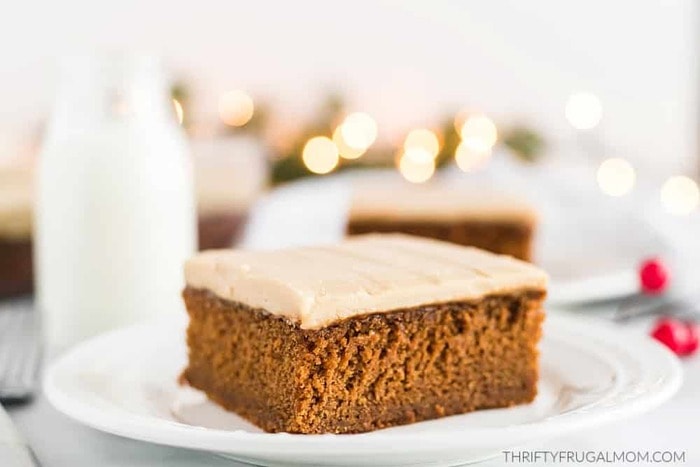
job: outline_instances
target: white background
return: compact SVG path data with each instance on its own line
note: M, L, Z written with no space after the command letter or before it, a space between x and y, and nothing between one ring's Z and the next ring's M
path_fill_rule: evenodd
M289 124L308 113L328 89L342 87L355 107L377 116L384 137L392 137L412 125L433 124L443 112L464 107L486 111L502 122L521 119L539 127L561 148L575 136L562 115L566 97L576 90L589 90L601 96L605 115L596 135L608 146L607 155L624 156L665 173L695 169L696 110L695 29L696 10L691 0L557 1L417 1L359 0L338 2L320 0L276 1L140 1L98 2L86 0L49 1L6 2L0 9L0 133L12 134L34 128L50 109L56 57L90 49L145 49L166 55L178 74L189 79L195 89L196 114L205 115L215 113L217 95L230 88L243 88L268 99Z

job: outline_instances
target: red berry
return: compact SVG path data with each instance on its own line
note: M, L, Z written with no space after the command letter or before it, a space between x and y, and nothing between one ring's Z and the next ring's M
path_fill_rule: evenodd
M698 323L694 322L687 322L686 325L688 329L689 335L689 340L684 350L684 355L691 355L695 353L700 346L700 331Z
M662 343L679 356L685 356L693 354L698 348L699 342L697 324L693 323L688 323L672 318L662 318L656 322L650 336Z
M639 270L639 277L641 290L648 294L660 294L666 289L669 279L669 273L667 268L659 258L650 258L643 262Z

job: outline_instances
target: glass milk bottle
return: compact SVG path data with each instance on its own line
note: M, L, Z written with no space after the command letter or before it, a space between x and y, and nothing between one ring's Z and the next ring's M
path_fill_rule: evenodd
M146 318L183 312L180 295L183 284L183 263L194 251L196 240L195 212L191 163L184 134L175 119L166 81L156 58L141 56L108 56L95 58L77 58L65 62L61 85L40 158L35 235L36 241L37 303L43 314L43 326L49 348L60 349L97 333Z

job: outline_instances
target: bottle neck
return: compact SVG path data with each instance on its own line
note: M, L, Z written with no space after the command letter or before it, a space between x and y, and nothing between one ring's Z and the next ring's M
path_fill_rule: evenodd
M141 56L120 56L86 57L68 59L63 64L59 90L49 130L50 136L58 137L67 135L98 131L107 126L132 123L171 124L175 123L166 80L159 61L153 57Z

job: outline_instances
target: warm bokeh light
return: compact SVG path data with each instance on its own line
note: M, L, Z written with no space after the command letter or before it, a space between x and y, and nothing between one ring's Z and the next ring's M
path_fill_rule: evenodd
M470 114L469 110L461 110L455 115L453 123L455 131L459 134L461 134L462 129L466 121Z
M422 128L420 129L415 129L409 132L404 142L404 149L409 150L415 148L422 149L430 154L434 158L438 155L440 148L440 143L436 134L428 129Z
M595 128L601 120L603 111L600 99L594 94L587 92L580 92L571 95L566 102L565 113L566 118L575 129L582 130L589 130Z
M597 172L597 179L600 189L606 194L612 196L621 196L630 192L634 186L636 177L635 171L631 164L626 160L621 158L611 158L602 162Z
M366 150L369 146L373 144L377 137L377 125L374 119L366 113L360 112L356 112L348 115L343 121L340 126L343 140L346 145L354 149L362 150Z
M184 110L181 104L177 99L173 98L172 101L176 116L177 120L181 126L184 120Z
M318 174L325 174L331 172L337 165L339 161L339 154L338 149L331 139L322 136L318 136L310 139L304 147L302 155L303 162L309 171Z
M249 122L254 113L254 104L252 99L248 94L241 90L233 90L222 95L219 101L218 109L221 120L226 124L230 126L240 127Z
M481 145L471 146L467 140L459 144L455 152L455 159L458 166L463 172L471 172L479 169L486 165L492 153L491 148L485 148Z
M463 141L467 142L473 148L479 148L484 150L492 148L496 143L498 136L497 128L492 120L488 117L484 115L473 115L468 117L461 128L460 134Z
M686 215L697 209L700 202L700 191L696 182L690 178L685 176L673 176L666 180L661 189L660 195L663 206L670 213L676 215Z
M423 183L429 180L433 175L435 171L435 161L433 156L428 152L421 148L409 148L403 152L399 160L399 170L403 177L410 182L415 183Z
M362 156L366 151L366 149L357 149L350 146L345 142L341 128L339 125L335 130L333 134L332 140L338 149L340 157L351 160L356 159Z

